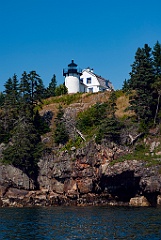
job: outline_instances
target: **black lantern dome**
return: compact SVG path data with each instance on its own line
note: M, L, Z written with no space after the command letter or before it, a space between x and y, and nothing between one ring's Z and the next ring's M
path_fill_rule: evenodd
M82 70L78 68L76 62L75 64L73 59L69 65L68 63L68 68L67 69L63 69L63 76L68 76L74 74L81 75L82 74Z

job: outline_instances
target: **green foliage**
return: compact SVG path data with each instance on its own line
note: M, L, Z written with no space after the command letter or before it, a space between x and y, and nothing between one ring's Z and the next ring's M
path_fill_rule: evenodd
M33 123L39 134L42 135L48 132L50 132L50 129L48 124L43 117L42 115L41 117L39 113L37 109L35 116L34 117Z
M146 43L143 48L138 48L135 56L135 60L132 66L132 70L130 74L130 79L124 82L123 90L129 91L133 90L133 94L130 98L130 105L131 103L130 109L135 111L137 117L142 129L146 129L146 127L151 123L153 119L153 125L160 122L159 113L161 108L160 104L161 88L161 46L157 40L152 52L152 49Z
M131 77L130 82L130 86L134 91L135 89L135 95L130 99L131 109L132 110L134 110L139 120L143 119L146 123L152 118L153 114L153 89L152 85L154 82L154 71L152 61L151 53L151 49L146 43L143 49L139 48L138 49L135 56L135 61L132 66L132 70L130 74Z
M77 126L80 131L85 134L91 135L91 133L96 135L95 139L96 143L101 143L102 139L106 139L106 140L115 142L119 142L120 135L121 123L116 119L115 114L117 107L116 108L116 103L117 97L115 92L113 90L110 95L108 102L102 103L97 103L90 108L79 114L77 122Z
M64 95L68 93L68 89L66 88L65 84L61 84L57 87L56 87L55 91L55 95L58 96Z
M116 97L116 99L122 96L124 96L124 94L123 90L116 90L116 91L112 91L112 94L114 92Z
M46 98L52 97L56 95L55 91L56 89L57 83L56 79L56 75L54 74L51 80L51 82L50 82L48 87L46 91Z
M68 95L68 94L56 97L53 97L49 99L44 99L43 101L43 105L46 105L54 103L58 103L66 105L69 105L80 100L82 96L82 93L75 93L77 94L72 94Z
M161 74L161 44L157 41L155 45L154 46L152 53L153 53L153 62L155 74L156 76L160 76Z
M107 118L105 119L100 126L97 134L95 140L98 145L98 143L100 144L102 140L103 139L109 142L120 143L120 136L121 128L123 127L121 123L116 117L112 116L113 117Z
M3 160L5 163L9 163L21 169L31 177L36 174L38 169L37 164L41 155L42 150L43 150L40 136L37 132L35 127L32 122L28 119L19 119L13 130L12 137L9 144L8 144L6 149L3 152Z
M117 111L116 101L117 99L116 92L112 91L109 98L108 103L108 115L110 115L114 117L115 115L116 109Z
M123 93L130 93L130 89L131 91L130 87L129 80L127 80L125 79L123 83L122 89Z
M106 118L107 114L107 103L96 103L96 104L92 106L92 107L88 109L83 112L81 112L78 116L77 127L84 133L86 133L91 130L94 126L98 126L103 119Z
M161 165L161 159L156 156L155 153L152 155L149 150L149 149L150 148L143 143L139 143L141 144L137 144L134 149L133 152L126 154L115 160L110 163L112 165L113 165L118 162L123 162L127 160L133 160L144 161L146 162L146 166L148 167L157 165Z
M6 147L3 153L3 160L5 163L9 163L21 169L32 178L36 178L38 171L38 166L37 164L40 158L43 148L40 135L50 131L49 124L44 117L39 115L38 111L35 111L35 107L40 103L44 93L44 86L42 81L38 74L34 71L31 71L28 75L25 71L22 75L22 77L19 82L15 73L13 77L8 79L5 85L4 98L2 107L0 113L0 129L1 133L0 138L0 142L6 143Z
M79 136L77 136L74 140L70 139L68 141L66 144L61 150L66 150L71 151L72 146L73 147L78 148L83 144L81 143L84 143L81 137Z
M0 108L4 103L5 97L3 93L1 91L0 93Z
M68 142L69 136L66 130L65 123L63 121L63 116L64 112L62 106L59 106L59 108L56 119L56 128L54 134L54 140L57 145L62 144L66 144Z

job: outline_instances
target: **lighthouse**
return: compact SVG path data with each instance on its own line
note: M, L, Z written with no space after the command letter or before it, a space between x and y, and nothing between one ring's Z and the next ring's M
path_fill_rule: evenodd
M68 67L67 69L63 69L63 75L65 78L65 86L67 87L68 91L68 93L75 93L80 92L81 88L80 90L80 75L82 74L82 70L78 68L76 62L75 64L73 59L69 65L68 63Z

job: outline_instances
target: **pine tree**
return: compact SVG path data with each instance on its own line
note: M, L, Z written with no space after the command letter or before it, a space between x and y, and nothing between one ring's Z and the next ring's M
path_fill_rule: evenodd
M111 117L115 117L115 113L117 109L116 100L117 100L116 93L113 91L112 91L109 98L108 103L108 108L107 106L108 110L108 115L113 116Z
M56 79L56 75L54 74L52 78L50 84L49 82L49 87L47 89L47 97L52 97L56 95L55 91L56 89L57 83Z
M42 149L41 139L39 134L38 134L36 129L32 122L28 119L22 119L20 118L16 123L12 133L11 142L3 152L3 161L7 163L13 164L14 166L19 168L21 169L31 177L34 177L35 174L37 174L37 164L41 155Z
M127 80L125 79L123 83L122 90L124 93L130 93L130 87L129 80Z
M120 142L120 134L122 126L122 125L115 116L111 116L104 119L104 120L100 126L97 134L95 140L97 144L100 144L102 140L103 139L107 141L107 142L111 142L118 143Z
M46 119L42 117L44 116L40 116L39 111L38 113L38 109L35 114L33 123L39 134L42 135L50 131L49 125L48 125L47 121L44 120Z
M31 86L30 82L29 77L26 71L24 71L20 80L19 88L20 90L20 109L21 107L20 114L22 116L31 116L31 111L32 107L31 100Z
M64 84L60 84L57 88L56 86L55 93L56 96L64 95L68 93L68 90Z
M16 121L18 113L19 103L19 95L18 86L18 82L16 74L14 74L13 78L9 78L6 82L4 86L5 86L4 94L5 98L4 97L3 112L3 120L4 128L6 133L6 137L8 134L8 136L10 135L10 131L13 127L15 121Z
M44 95L45 90L42 79L40 77L36 72L37 71L32 71L28 74L28 78L30 90L30 98L29 100L31 108L31 114L33 119L34 117L34 109L36 105L38 105L39 102L41 102L42 98Z
M67 133L65 125L63 121L63 116L64 112L62 106L59 106L59 107L56 119L56 128L54 134L54 140L56 144L64 144L68 141L69 137L68 133Z
M161 44L157 41L155 45L154 46L152 53L153 53L153 62L155 74L156 76L160 76L161 74Z
M158 115L158 113L160 110L160 105L161 89L161 43L160 45L158 41L157 42L154 47L153 50L153 62L155 74L155 81L153 85L154 89L155 89L157 101L155 115L154 120L154 124L156 124Z
M0 107L2 107L4 103L5 97L3 93L1 91L0 94Z
M138 49L135 56L135 60L133 64L132 65L132 70L130 73L131 78L129 79L129 83L132 90L134 90L134 94L132 99L130 101L131 106L131 110L134 110L140 122L142 121L145 123L147 123L153 118L154 114L154 107L153 94L154 90L153 86L154 80L154 72L152 59L151 54L151 48L146 44L145 43L144 48L138 48Z

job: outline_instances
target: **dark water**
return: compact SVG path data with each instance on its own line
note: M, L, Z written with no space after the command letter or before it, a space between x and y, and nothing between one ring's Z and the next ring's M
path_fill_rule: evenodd
M55 239L53 240L62 239L110 239L144 239L161 240L161 208L142 208L108 207L54 207L52 208L0 208L0 239L11 240L40 239L44 240Z

